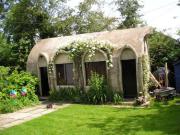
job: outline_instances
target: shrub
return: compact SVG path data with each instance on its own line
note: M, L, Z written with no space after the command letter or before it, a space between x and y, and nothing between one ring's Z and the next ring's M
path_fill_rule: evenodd
M116 104L120 104L123 100L123 99L120 93L116 92L114 92L113 95L113 103Z
M36 85L37 87L38 80L37 78L33 76L29 73L23 71L19 72L16 70L12 71L12 73L11 74L9 68L5 67L0 67L0 71L4 71L1 73L0 74L0 82L4 85L1 85L0 96L0 102L1 100L0 108L0 112L11 112L21 108L28 105L32 105L38 103L38 98L35 93ZM12 92L15 95L11 96ZM1 80L4 79L4 82ZM23 91L24 93L22 94ZM23 90L24 87L24 91Z
M50 95L49 100L54 101L69 101L76 102L80 102L84 99L83 96L84 93L78 88L60 88L59 91L54 90L50 91Z
M0 92L1 92L3 88L7 86L7 80L6 80L8 75L9 75L10 68L6 67L0 66Z
M92 72L91 77L89 81L89 85L90 87L87 93L89 103L96 104L103 104L103 103L107 102L107 96L106 92L107 86L105 82L104 77L99 75L100 74L94 73L93 74Z
M61 88L57 91L55 90L51 90L49 100L52 101L66 101L86 103L95 104L103 104L109 102L111 102L117 104L121 103L123 99L122 98L121 93L114 91L113 91L111 87L109 87L104 79L104 77L96 73L92 73L91 77L89 81L89 89L86 93L84 90L80 90L79 88Z

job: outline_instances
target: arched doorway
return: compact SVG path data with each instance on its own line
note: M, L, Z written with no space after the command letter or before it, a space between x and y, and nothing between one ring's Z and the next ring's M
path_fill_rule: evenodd
M129 48L124 48L126 49L123 49L120 59L121 66L122 86L123 90L123 94L125 98L133 98L137 97L137 83L136 66L136 56L133 50Z
M49 96L49 91L50 91L48 79L48 71L46 58L42 55L40 55L38 60L38 64L40 79L40 90L41 88L40 95L43 96Z

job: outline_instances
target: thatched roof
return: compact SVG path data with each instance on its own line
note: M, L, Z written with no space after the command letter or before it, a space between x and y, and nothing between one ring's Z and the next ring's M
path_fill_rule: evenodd
M81 40L87 40L106 41L110 43L111 43L115 50L116 50L123 47L124 45L128 45L133 47L136 51L137 53L141 53L143 48L144 41L144 37L152 31L153 30L149 27L142 27L138 28L134 28L121 30L117 30L100 32L83 34L68 36L43 39L37 42L38 43L34 46L29 55L27 63L27 70L33 73L36 73L37 67L37 63L39 55L43 53L44 54L50 59L59 48L62 47L69 45L71 42Z

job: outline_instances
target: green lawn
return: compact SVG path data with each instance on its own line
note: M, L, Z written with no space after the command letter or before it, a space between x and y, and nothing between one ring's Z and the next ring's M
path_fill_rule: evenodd
M104 106L82 105L73 105L69 107L65 108L44 116L14 127L0 131L0 135L180 135L180 106L171 105L165 106L156 106L156 107L140 109L141 108L124 109L114 108L110 106Z

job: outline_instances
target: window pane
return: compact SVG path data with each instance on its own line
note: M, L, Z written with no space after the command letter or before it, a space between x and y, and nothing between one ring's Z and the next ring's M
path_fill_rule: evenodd
M91 76L91 72L95 72L99 74L99 75L103 75L106 80L107 75L106 74L106 62L105 61L101 61L99 62L86 62L85 64L86 78L86 84L88 84L88 80L89 80Z
M65 67L66 71L66 77L67 85L73 85L73 64L71 63L69 64L65 64L66 69Z
M57 81L57 85L71 85L75 84L73 82L73 64L71 63L67 63L69 64L57 64L56 67L56 73Z
M57 64L56 67L56 73L57 81L57 85L66 85L66 80L64 72L64 64Z

